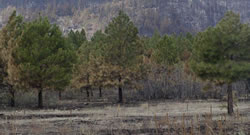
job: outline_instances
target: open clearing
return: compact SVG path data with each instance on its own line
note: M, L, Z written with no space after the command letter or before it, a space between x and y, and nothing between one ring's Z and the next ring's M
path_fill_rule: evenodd
M44 110L20 110L16 111L10 110L4 110L0 111L0 134L28 134L42 134L47 135L62 134L79 135L84 134L113 135L118 135L122 134L126 135L135 134L147 135L156 134L203 134L207 133L216 134L241 134L246 135L250 134L250 102L240 102L236 108L235 106L235 115L230 117L231 116L226 115L226 108L221 107L226 103L216 102L199 101L185 102L162 101L160 102L146 102L138 104L112 105L99 106L93 107L91 103L82 108L73 110L69 109L54 110L50 109Z

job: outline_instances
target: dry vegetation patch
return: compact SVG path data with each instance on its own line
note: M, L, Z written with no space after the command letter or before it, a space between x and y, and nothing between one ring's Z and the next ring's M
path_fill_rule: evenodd
M0 134L64 134L101 134L105 135L110 134L118 135L123 134L127 135L132 134L149 134L147 135L156 134L181 134L185 135L190 134L204 134L208 135L217 134L241 134L246 135L250 133L250 102L241 102L239 103L234 116L230 116L226 115L226 109L221 107L222 103L216 102L190 102L188 103L172 102L163 102L143 103L139 105L113 105L91 108L84 108L76 110L26 110L16 111L6 110L0 111Z

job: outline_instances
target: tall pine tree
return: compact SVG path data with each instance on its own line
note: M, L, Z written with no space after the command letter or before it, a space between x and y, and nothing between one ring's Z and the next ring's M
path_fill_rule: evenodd
M78 63L75 65L74 70L74 74L72 82L73 87L79 88L81 89L85 89L86 91L87 98L89 98L90 95L89 90L91 89L92 85L90 82L90 76L91 76L90 72L91 68L90 64L91 60L91 54L93 50L93 47L91 43L87 41L88 42L83 43L77 52L78 58Z
M20 74L20 78L22 81L22 85L29 88L38 90L38 107L41 108L43 107L43 99L42 97L44 88L52 89L60 87L61 88L66 86L70 83L73 65L76 61L76 57L75 52L72 47L68 44L66 44L65 40L58 26L54 25L51 25L49 21L45 18L40 17L40 18L31 22L26 24L22 35L21 42L19 46L16 50L15 56L15 60L21 73Z
M20 81L18 77L19 75L19 71L13 57L14 51L19 45L21 40L21 35L23 30L24 24L22 17L16 15L16 11L14 11L9 18L8 23L2 29L0 33L0 56L2 68L2 74L1 79L3 84L8 87L10 94L10 104L13 108L15 105L15 93L17 88L18 88Z
M71 30L68 35L67 39L68 43L72 45L74 49L77 49L75 50L79 49L82 44L86 41L87 41L86 34L84 29L80 30L82 31L75 31Z
M227 94L228 92L228 114L233 114L233 96L232 83L236 81L243 80L250 76L250 28L248 24L242 24L240 20L240 16L232 12L228 12L225 16L215 27L209 28L204 32L199 33L196 38L194 42L192 54L191 64L190 64L193 71L197 76L204 80L208 80L214 82L218 84L224 84L224 83L228 85Z
M122 91L123 87L127 84L130 84L135 76L140 74L136 74L136 70L143 61L142 57L143 53L143 48L138 34L138 30L131 20L130 19L124 12L120 11L117 17L113 18L113 19L105 29L105 33L107 37L106 45L108 45L104 48L106 49L105 58L106 62L107 62L114 67L115 67L115 69L112 73L114 79L116 83L116 86L118 86L119 101L118 102L122 103L123 101L123 96Z

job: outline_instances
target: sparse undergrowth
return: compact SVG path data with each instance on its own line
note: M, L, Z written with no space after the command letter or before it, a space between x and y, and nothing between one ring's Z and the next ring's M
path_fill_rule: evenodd
M150 135L153 134L160 135L164 134L169 135L167 134L194 135L224 135L228 134L247 135L250 133L250 102L240 102L235 114L231 116L226 115L226 110L221 108L221 103L217 102L195 102L183 103L166 101L166 102L143 103L139 105L125 105L111 105L104 107L86 108L75 110L28 110L12 111L10 110L0 111L0 134L52 134L50 135L59 134L79 134L93 135L97 134L106 135L115 135L146 134Z

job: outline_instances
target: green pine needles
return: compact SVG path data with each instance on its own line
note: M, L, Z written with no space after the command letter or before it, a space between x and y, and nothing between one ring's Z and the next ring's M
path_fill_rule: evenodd
M191 63L191 67L194 73L199 77L204 80L208 80L216 83L221 84L225 83L229 85L228 92L228 98L229 114L233 114L232 94L231 89L232 91L231 84L237 81L243 80L250 76L250 26L247 24L242 24L240 20L240 16L232 12L228 12L222 20L214 27L209 28L205 31L198 34L194 42Z
M76 61L76 55L72 48L69 44L66 44L65 40L58 26L54 25L51 25L49 21L45 18L40 17L40 18L34 21L27 23L24 28L22 37L21 42L18 48L16 49L15 58L16 61L20 70L22 83L25 87L37 89L39 92L39 96L38 105L41 109L43 107L42 100L42 93L43 89L48 88L56 88L63 87L67 86L70 82L73 65Z

